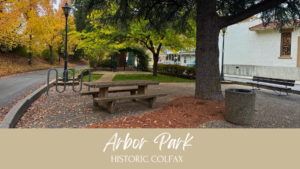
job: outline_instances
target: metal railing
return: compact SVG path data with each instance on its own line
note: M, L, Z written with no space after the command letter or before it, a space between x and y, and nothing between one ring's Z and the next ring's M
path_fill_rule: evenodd
M75 84L74 86L75 80L75 71L73 69L69 68L70 69L66 69L63 73L64 76L62 77L66 77L66 73L70 70L73 71L73 82L72 87L73 91L77 93L80 92L81 92L82 88L83 75L84 71L89 71L89 83L91 79L91 73L89 69L84 69L81 73L81 81L80 88L77 92L75 89ZM64 89L61 91L58 90L58 73L57 69L53 68L51 68L50 70L49 68L47 79L47 96L49 96L48 91L49 93L49 80L50 72L53 70L57 71L56 72L56 91L59 93L63 93L66 89L66 80L65 82L63 78L64 85ZM90 90L90 86L88 90L89 92Z

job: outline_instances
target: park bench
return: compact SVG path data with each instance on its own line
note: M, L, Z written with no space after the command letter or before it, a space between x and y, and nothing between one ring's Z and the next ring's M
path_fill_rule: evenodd
M162 93L152 93L146 94L146 90L148 85L156 85L160 84L157 82L146 80L137 80L135 81L127 81L105 82L88 82L83 84L85 85L92 88L99 88L99 90L97 91L85 92L80 92L80 95L93 95L93 102L94 106L99 105L97 104L102 105L108 109L108 112L113 113L113 109L116 102L116 101L123 100L130 100L135 101L138 99L149 103L150 108L152 108L155 100L156 100L156 98L161 96L165 96L168 94ZM108 93L116 93L119 92L130 92L131 95L126 96L108 97ZM119 89L109 90L110 87L119 87L121 86L138 86L138 88L130 89Z
M261 89L258 87L262 86L267 87L274 91L274 92L280 96L281 96L281 91L285 91L288 96L288 92L286 92L292 89L287 86L291 86L291 87L295 85L295 80L280 79L274 78L270 78L255 76L254 75L252 81L257 81L255 82L247 82L247 83L252 85L252 87L253 91L255 86L259 91ZM279 89L280 93L279 95L277 91L276 93L276 89L278 91Z

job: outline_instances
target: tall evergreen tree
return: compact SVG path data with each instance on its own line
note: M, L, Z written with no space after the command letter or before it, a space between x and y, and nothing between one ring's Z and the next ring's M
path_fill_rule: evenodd
M287 24L298 26L296 21L300 15L300 4L299 0L153 0L149 1L141 0L87 0L85 7L86 11L90 11L93 9L100 9L105 10L109 9L111 3L117 3L118 7L117 12L113 15L109 13L101 22L117 26L121 28L130 26L131 21L144 20L149 20L147 27L158 31L163 29L167 25L173 25L174 29L184 32L192 27L188 22L189 18L193 18L197 21L196 70L196 85L195 98L209 100L223 100L220 82L219 59L218 39L220 29L242 21L254 15L259 14L265 26L272 22L278 21L277 28L282 28Z

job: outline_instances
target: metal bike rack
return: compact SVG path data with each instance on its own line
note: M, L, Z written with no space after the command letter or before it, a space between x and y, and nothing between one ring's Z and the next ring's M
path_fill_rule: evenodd
M83 74L84 71L89 71L89 83L91 79L91 73L89 69L84 69L81 73L81 81L80 90L78 91L77 92L74 88L74 72L73 75L73 91L78 93L79 92L82 90ZM89 92L90 90L90 86L88 90Z
M73 72L73 82L72 87L73 91L77 93L80 92L81 92L82 88L83 74L84 71L89 71L89 83L91 79L91 73L89 69L84 69L81 73L81 82L80 89L77 91L76 92L74 84L75 80L75 71L73 69L69 68L70 69L66 69L63 73L65 76L63 77L65 77L67 72L70 70L74 71ZM57 71L56 72L56 91L59 93L63 93L66 89L66 83L64 80L64 89L61 91L58 90L58 73L57 69L53 68L52 68L48 71L47 84L47 96L49 96L48 91L49 93L49 80L50 72L53 70ZM90 90L90 86L88 90L89 92Z

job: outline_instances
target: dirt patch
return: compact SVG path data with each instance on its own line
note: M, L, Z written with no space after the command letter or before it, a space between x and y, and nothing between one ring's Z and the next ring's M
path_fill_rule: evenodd
M149 113L144 115L127 117L123 119L119 119L111 121L102 122L89 125L87 128L197 128L200 124L215 120L224 120L225 110L225 102L201 100L194 99L194 97L179 97L172 101L171 101L164 106L163 109Z

